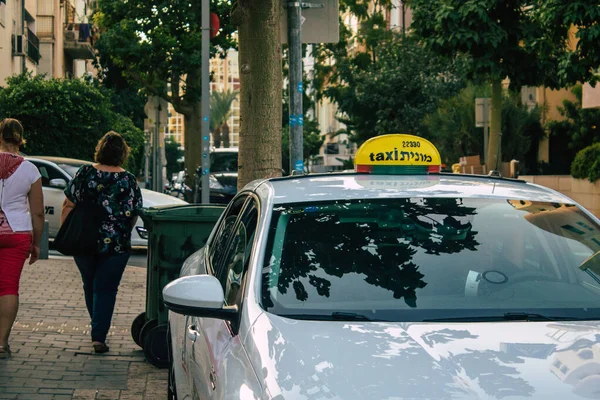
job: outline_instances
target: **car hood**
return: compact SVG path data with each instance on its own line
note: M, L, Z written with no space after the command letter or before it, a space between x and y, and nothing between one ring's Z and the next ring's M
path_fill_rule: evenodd
M217 179L222 186L227 187L237 187L238 172L212 172L211 174Z
M291 320L263 312L253 325L245 343L255 371L273 399L451 399L554 398L567 399L600 398L600 322L580 323L515 322L507 323L394 323Z
M155 206L171 205L184 204L189 204L184 201L173 196L168 195L158 192L145 189L141 189L143 200L143 207L147 208Z

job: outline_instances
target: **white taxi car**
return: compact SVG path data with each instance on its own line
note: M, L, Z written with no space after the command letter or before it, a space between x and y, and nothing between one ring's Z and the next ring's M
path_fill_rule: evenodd
M572 200L552 190L521 181L494 177L440 173L440 155L430 142L410 135L384 135L365 142L356 155L356 172L298 176L252 182L237 194L218 222L205 246L185 261L180 278L167 285L162 294L170 312L170 397L182 399L303 399L569 399L600 398L600 220Z
M63 202L65 198L64 190L69 182L81 166L91 163L88 161L68 158L56 157L38 156L28 157L27 155L26 159L34 164L38 169L42 177L42 183L45 207L45 217L49 224L49 237L54 238L58 232L60 225L60 216ZM141 189L143 200L143 206L148 207L177 204L187 204L187 202L168 195L144 189ZM132 231L132 246L139 247L147 247L147 241L148 235L142 220L139 217L136 225Z

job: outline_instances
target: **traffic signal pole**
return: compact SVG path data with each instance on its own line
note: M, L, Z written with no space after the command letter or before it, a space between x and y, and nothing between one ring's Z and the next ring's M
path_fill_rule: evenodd
M303 146L303 89L302 75L303 70L302 49L302 35L301 31L302 19L302 9L303 3L298 1L291 1L287 3L288 29L289 72L289 130L290 174L297 173L302 173L304 169Z

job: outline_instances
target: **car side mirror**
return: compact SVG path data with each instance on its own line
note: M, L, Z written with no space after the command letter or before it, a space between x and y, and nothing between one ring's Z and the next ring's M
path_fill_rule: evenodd
M188 276L177 279L167 284L163 290L163 298L165 306L171 311L178 314L189 316L220 319L231 321L237 319L238 310L237 306L225 306L224 294L222 286L218 279L211 275L197 275L193 276Z
M55 179L50 180L49 185L51 187L60 189L64 189L67 187L67 183L66 180L59 178Z

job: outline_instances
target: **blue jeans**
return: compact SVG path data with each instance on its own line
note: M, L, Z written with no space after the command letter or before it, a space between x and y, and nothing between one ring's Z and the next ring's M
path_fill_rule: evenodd
M119 285L130 255L130 252L124 253L105 255L101 254L94 256L75 256L74 258L82 277L86 306L91 319L91 333L92 341L105 342L109 330L116 301L116 297Z

